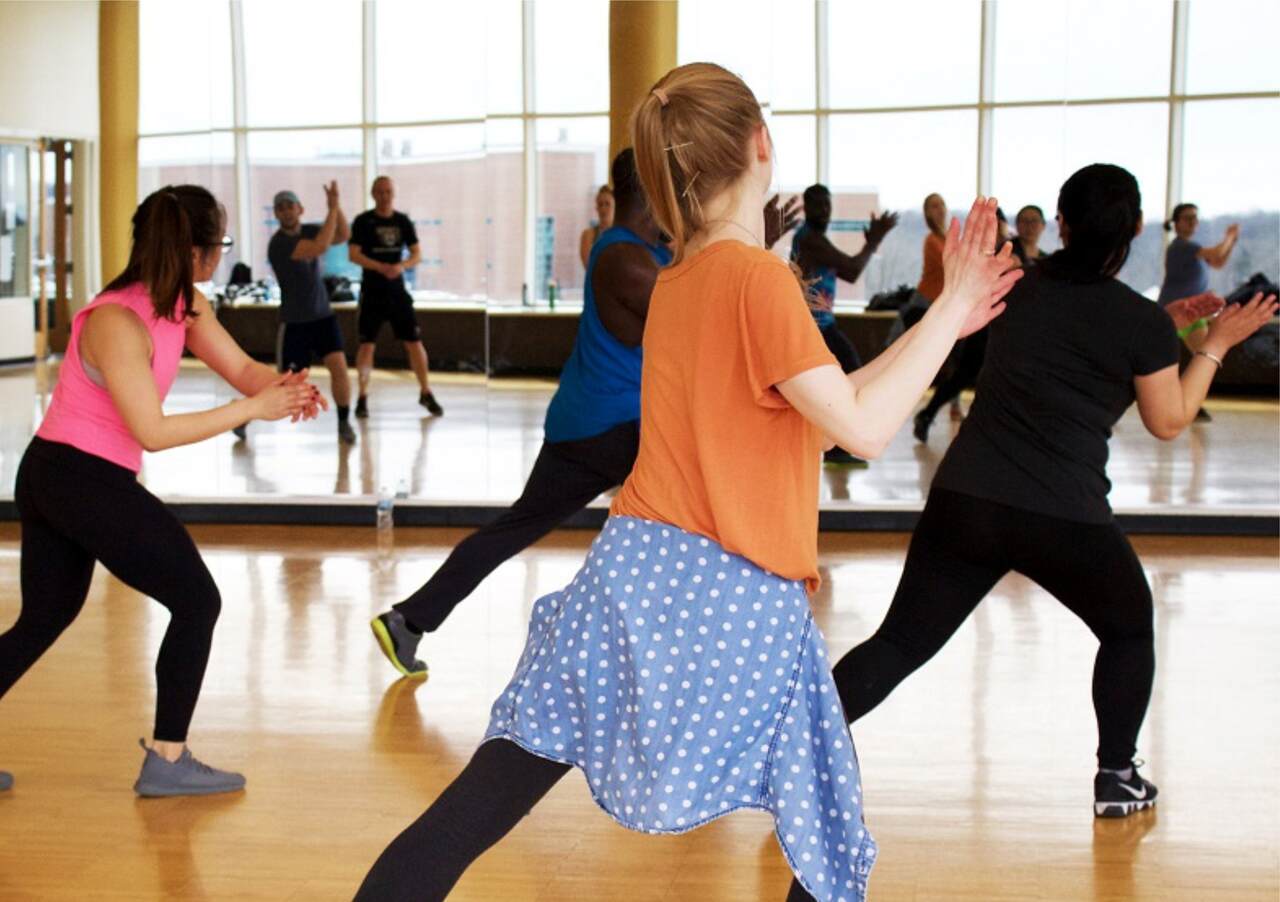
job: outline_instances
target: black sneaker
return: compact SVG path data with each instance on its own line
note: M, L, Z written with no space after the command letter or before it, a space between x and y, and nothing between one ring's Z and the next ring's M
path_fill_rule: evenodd
M357 441L357 436L350 423L345 420L338 421L338 435L340 442L348 444L355 444Z
M233 428L232 431L237 439L242 441L246 439L247 435L247 424L242 424Z
M842 448L834 447L824 453L824 464L834 466L857 467L868 467L868 462L851 454Z
M443 416L444 410L430 391L420 394L419 403L423 406L434 416Z
M370 626L380 648L394 668L403 676L418 679L426 679L428 675L427 665L415 657L418 644L421 640L421 634L415 633L408 627L402 614L393 609L374 617L370 622Z
M927 443L928 439L928 435L933 419L925 410L920 410L913 419L913 434L917 441L921 443Z
M357 418L366 419L369 415L366 396L360 396L357 401L354 411L354 414Z
M10 790L14 784L14 780L13 775L5 771L0 771L0 792Z
M1127 780L1122 780L1115 772L1099 771L1095 778L1095 816L1113 818L1124 817L1147 808L1154 807L1158 793L1157 787L1139 775L1138 770L1139 762L1133 762L1131 777Z

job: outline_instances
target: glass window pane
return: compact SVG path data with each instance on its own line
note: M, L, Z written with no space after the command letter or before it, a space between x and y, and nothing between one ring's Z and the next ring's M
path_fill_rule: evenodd
M581 300L584 271L579 255L579 244L582 233L596 223L595 195L608 178L609 123L607 116L569 119L540 119L537 124L538 218L535 236L535 298L547 298L547 281L554 278L560 298Z
M260 2L243 4L247 108L247 119L249 126L279 126L360 123L362 116L362 4L336 0L312 0L305 4Z
M1195 239L1205 245L1219 242L1228 223L1240 224L1240 238L1230 260L1222 270L1211 270L1210 285L1215 291L1229 292L1260 270L1274 280L1280 280L1280 172L1275 163L1275 149L1280 143L1280 99L1188 102L1186 109L1183 180L1183 196L1175 200L1198 204L1200 223ZM1222 136L1248 134L1248 140L1224 140Z
M814 115L772 115L769 120L769 128L774 148L774 185L776 190L789 193L800 192L816 181L816 123Z
M926 231L922 211L923 198L932 191L942 194L953 211L967 211L977 191L977 112L964 110L921 113L884 113L831 116L830 129L830 187L833 194L833 228L837 220L847 220L851 229L867 219L872 210L892 209L900 214L899 225L886 239L864 273L862 288L842 283L836 298L863 297L906 283L915 285L921 273L921 250ZM851 253L861 246L862 236L833 229L836 244Z
M681 64L699 61L715 62L743 78L761 103L777 109L810 109L815 106L814 31L814 3L809 0L700 0L678 4L678 59Z
M608 24L609 4L592 0L557 0L532 4L535 17L535 109L540 112L585 112L606 111L609 107L609 33Z
M853 108L977 102L978 96L980 43L980 3L927 0L907 0L897 3L828 2L831 106Z
M518 113L523 111L523 6L520 0L488 0L483 6L486 13L484 38L486 53L486 111L492 113Z
M234 139L228 131L195 135L167 137L140 138L138 144L138 202L165 185L194 184L203 186L210 190L227 211L226 232L235 239L235 245L223 254L222 262L214 276L215 282L225 281L234 263L249 257L245 237L237 234L238 210L235 182Z
M22 297L31 294L32 270L32 236L29 194L31 182L28 160L36 154L24 145L0 145L0 256L0 298Z
M520 120L489 120L485 125L487 188L487 239L485 245L487 256L487 293L491 302L519 305L524 277L523 258L524 127Z
M368 186L362 185L362 138L359 129L342 130L312 130L289 132L259 132L248 135L249 176L252 234L252 264L255 278L264 278L270 272L266 258L267 243L279 225L274 215L272 201L276 192L286 189L294 191L302 202L305 222L323 221L326 209L323 184L337 180L342 206L349 220L372 204L368 194Z
M449 119L479 118L485 112L485 80L477 70L477 44L485 40L487 11L484 4L427 4L397 0L380 0L376 5L376 39L377 115L380 122L402 122Z
M1058 192L1065 179L1079 168L1094 162L1114 163L1128 169L1138 179L1147 226L1135 242L1120 278L1136 290L1144 293L1158 287L1161 276L1161 242L1159 224L1163 218L1166 191L1168 108L1166 103L1085 106L1058 106L995 110L993 126L993 191L1011 220L1022 205L1036 204L1045 211L1048 226L1041 247L1048 252L1059 247L1054 219Z
M1275 61L1275 40L1280 33L1280 5L1272 0L1213 0L1213 3L1199 2L1189 4L1187 89L1189 93L1211 93L1273 91L1280 90L1280 70Z
M139 7L139 127L141 134L230 127L233 123L233 87L231 74L230 7L227 2L192 4L145 0ZM192 65L191 37L199 34L200 50L198 65Z
M761 104L771 103L771 3L767 0L698 0L678 4L678 61L682 64L694 62L713 62L736 74L745 81Z
M1153 96L1168 94L1172 28L1172 3L1114 3L1107 0L1040 0L1034 3L1002 3L996 9L995 99L1001 101Z
M395 206L414 221L422 252L422 262L407 274L409 283L414 290L475 297L484 296L486 275L486 165L484 151L484 124L474 124L378 130L378 174L390 176L396 184Z

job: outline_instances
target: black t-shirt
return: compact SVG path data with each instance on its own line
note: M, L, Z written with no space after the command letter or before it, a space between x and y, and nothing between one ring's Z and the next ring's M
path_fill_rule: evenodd
M1135 399L1134 376L1150 374L1179 362L1179 342L1172 319L1158 306L1114 279L1083 285L1048 278L1036 266L1011 290L1006 311L991 324L985 364L978 381L973 408L940 466L933 485L1023 509L1078 522L1102 523L1111 521L1106 470L1111 429Z
M350 243L359 246L363 254L381 263L392 264L401 262L404 256L403 250L419 243L413 222L403 213L394 210L390 217L379 217L374 210L368 210L358 215L351 224ZM382 298L402 295L405 291L403 280L399 278L390 280L378 272L363 269L361 284L361 297Z
M333 315L328 292L322 280L320 259L292 260L292 253L301 239L315 239L321 229L317 224L302 225L300 234L291 235L279 230L271 238L268 248L268 258L281 290L280 318L284 323L303 323L317 320Z

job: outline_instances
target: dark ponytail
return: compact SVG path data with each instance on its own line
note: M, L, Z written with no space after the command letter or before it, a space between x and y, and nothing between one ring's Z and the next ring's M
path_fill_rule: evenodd
M1122 167L1108 164L1091 164L1074 173L1062 186L1058 200L1058 211L1067 228L1066 246L1039 264L1041 272L1050 278L1081 283L1101 281L1115 276L1124 265L1142 220L1140 191L1135 177Z
M149 293L156 317L177 322L194 315L193 249L211 249L221 242L224 226L224 210L206 188L193 185L164 186L150 195L139 205L132 218L132 245L126 269L106 286L107 291L117 290L141 282Z

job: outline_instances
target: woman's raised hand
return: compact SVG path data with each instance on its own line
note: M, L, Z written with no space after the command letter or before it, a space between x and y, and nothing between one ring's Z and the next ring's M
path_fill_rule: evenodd
M958 221L952 217L947 234L943 254L945 281L940 301L957 304L970 312L961 333L961 337L982 328L1004 310L1003 298L1025 273L1013 260L1011 243L1006 242L999 252L993 252L997 239L996 198L976 198L962 229Z

